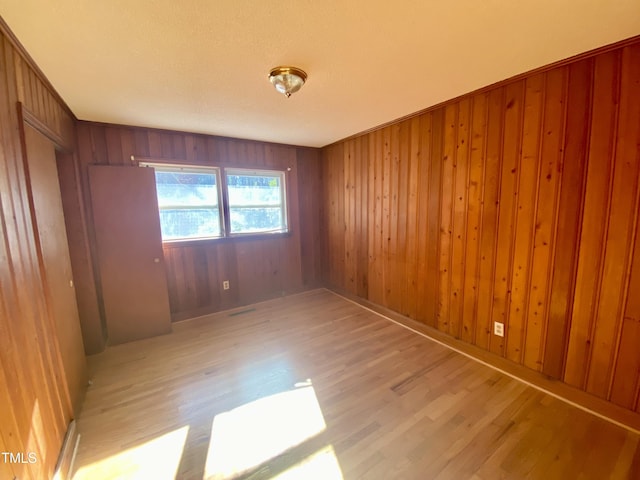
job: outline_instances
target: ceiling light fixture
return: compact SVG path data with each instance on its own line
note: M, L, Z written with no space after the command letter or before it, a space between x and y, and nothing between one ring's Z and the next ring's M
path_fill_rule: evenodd
M304 84L307 78L307 74L299 68L287 66L280 66L272 69L269 75L269 79L276 89L279 92L283 94L288 98L293 93L297 92Z

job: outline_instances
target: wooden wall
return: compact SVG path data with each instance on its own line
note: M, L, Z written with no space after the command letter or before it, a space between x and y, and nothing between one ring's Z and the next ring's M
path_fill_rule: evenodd
M640 332L640 184L640 38L633 42L551 68L541 70L455 100L410 118L324 148L322 153L324 178L324 224L327 234L327 283L425 323L442 331L627 408L639 412ZM505 337L493 336L493 321L505 323Z
M315 149L160 130L81 122L78 126L79 153L85 192L87 198L86 168L89 164L112 165L132 165L131 156L160 162L273 168L287 170L288 207L291 234L284 236L217 240L165 245L164 250L172 318L178 320L234 307L316 286L320 281L320 264L316 252L320 245L321 237L319 228L320 208L320 173L319 150ZM222 287L223 280L230 280L231 289L224 291ZM88 207L89 223L91 215Z
M0 23L0 166L0 451L26 455L36 453L36 463L12 463L0 460L0 477L27 479L51 478L68 424L73 416L72 404L77 402L77 398L70 398L67 380L62 364L59 340L51 315L44 284L42 267L39 262L33 212L30 206L30 190L20 134L22 120L19 116L17 104L20 100L33 115L34 120L65 144L75 144L75 119L49 86L32 66L28 58L17 46L5 25Z

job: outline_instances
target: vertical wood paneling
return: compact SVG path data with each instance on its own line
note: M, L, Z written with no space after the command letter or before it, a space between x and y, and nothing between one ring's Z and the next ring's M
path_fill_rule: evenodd
M43 460L43 471L51 472L68 422L72 415L69 402L69 394L59 358L59 342L55 334L46 299L43 282L44 271L37 261L37 241L33 227L34 216L29 207L27 179L17 132L19 131L15 100L12 90L13 82L7 82L6 96L2 96L1 117L3 136L3 184L1 189L8 199L3 206L11 209L9 214L3 215L3 222L6 228L4 234L8 236L5 268L12 270L10 279L3 285L6 295L5 301L13 308L6 320L9 333L5 347L14 357L11 367L14 381L10 385L10 392L22 391L22 398L18 397L25 408L24 415L17 423L22 432L22 438L28 441L32 435L39 444L38 453ZM4 63L10 45L5 42L2 58ZM16 133L10 136L11 129Z
M529 303L527 307L527 333L525 339L524 362L526 366L535 370L541 370L543 365L544 347L546 329L548 298L550 287L550 268L555 229L556 201L558 186L559 159L564 121L564 99L566 95L566 69L562 67L545 73L545 90L542 117L542 138L540 148L540 166L538 170L536 206L535 211L535 228L533 241Z
M322 195L322 171L320 157L320 152L316 149L301 149L296 149L297 159L297 184L303 188L298 188L298 200L300 228L300 251L302 275L302 283L307 289L319 285L323 277L322 231L320 227L320 220L323 214ZM366 256L366 249L361 250Z
M139 152L138 154L142 156L147 157L151 156L149 145L149 140L147 131L140 129L134 130L134 138L135 140L134 144L135 148L134 151ZM82 141L83 137L79 135L79 141Z
M328 232L326 250L344 260L343 252L368 252L368 288L347 286L359 265L329 260L326 282L418 320L482 348L631 409L640 409L640 325L638 241L640 112L640 42L510 81L450 102L410 118L323 148L324 205L323 226ZM505 338L493 335L493 322L505 323ZM368 198L356 193L366 187Z
M210 249L203 249L205 258L203 260L206 271L207 278L206 282L209 287L207 294L207 302L217 305L222 305L221 293L218 286L223 279L220 275L222 273L218 261L217 252ZM171 293L172 288L170 285L169 290ZM235 279L230 279L230 281L235 281ZM175 285L173 289L176 290Z
M66 231L70 248L70 256L79 313L81 321L82 335L86 354L100 353L105 348L105 339L103 334L97 294L94 281L94 274L90 252L90 248L86 226L86 215L80 190L81 186L76 155L58 154L57 165L64 212L65 216Z
M325 188L330 188L327 196L330 200L327 206L327 210L330 220L327 230L327 244L334 246L328 250L328 255L329 281L333 284L344 288L343 277L345 271L344 266L344 233L345 229L343 203L343 158L344 146L341 144L336 146L328 157L325 166L328 170Z
M508 309L511 296L511 282L513 239L515 223L514 215L516 211L518 178L520 170L519 159L521 146L522 124L522 114L524 90L524 82L520 81L506 86L504 90L504 122L502 134L502 154L499 185L498 222L497 226L495 268L490 330L495 322L502 323L505 327L505 337L490 335L490 350L503 356L505 348L505 341L509 335Z
M486 139L482 230L480 245L479 287L478 292L476 334L475 335L476 344L486 349L490 349L490 336L493 331L493 326L491 322L492 303L496 264L497 231L498 225L502 139L504 96L504 88L500 88L490 92L488 102L488 123Z
M406 270L406 300L405 307L407 316L414 319L418 317L418 299L417 293L420 276L420 269L418 247L420 216L419 202L421 186L419 175L419 169L422 153L420 149L420 120L417 116L409 122L409 169L408 173L409 179L407 206L407 229L406 234L407 248L406 253L407 257Z
M17 392L13 389L14 395L10 395L11 384L6 377L11 374L9 369L12 365L6 361L5 356L0 356L0 402L7 407L0 410L0 423L3 427L0 431L0 441L2 444L3 451L14 452L22 451L25 446L34 447L28 444L27 439L23 438L18 423L21 415L15 410L19 410L26 405L20 402L21 399L24 403L24 397L15 394L23 392ZM25 478L34 478L26 465L22 464L11 464L7 462L0 463L0 472L4 478L12 478L14 476L20 475ZM6 313L3 309L0 313L0 317L3 321L0 328L4 327L6 322ZM11 340L5 336L7 331L3 331L3 337L5 341ZM37 452L36 447L32 451Z
M391 242L391 216L392 190L393 180L392 173L394 165L391 155L391 127L387 127L382 130L382 169L382 236L380 257L382 261L382 281L383 301L385 305L391 305L392 287L395 291L390 265L395 256L394 246Z
M384 251L382 243L383 201L383 195L382 186L384 178L382 168L381 129L369 135L371 139L369 150L373 155L375 161L373 174L374 178L373 186L374 190L373 221L369 230L369 236L373 238L372 243L373 248L372 253L373 268L369 275L369 293L371 300L381 304L384 304L384 291L382 262L384 257ZM331 244L327 241L327 246Z
M73 148L75 144L74 118L51 91L3 30L0 34L0 78L3 86L0 90L0 393L0 448L3 452L36 454L37 463L10 464L0 461L0 477L34 479L51 478L68 424L73 417L72 403L77 403L79 399L76 394L71 398L67 377L61 358L60 339L53 323L51 300L44 285L44 267L38 260L38 242L35 226L35 217L30 200L31 191L29 175L26 168L21 135L22 126L17 107L19 100L42 126L54 135L67 147Z
M408 288L408 260L407 244L408 238L407 234L408 218L410 211L408 204L409 184L409 170L411 158L409 150L410 146L409 134L410 132L410 123L406 122L399 125L398 136L398 160L399 166L398 189L398 199L397 260L396 264L397 272L396 278L402 279L399 285L399 306L398 311L405 315L408 313L408 303L411 293Z
M359 225L356 220L355 190L355 140L351 140L345 144L344 155L344 199L345 221L345 229L344 233L345 243L344 259L345 269L344 288L351 293L356 293L357 271L357 242L356 238Z
M358 185L360 189L359 201L356 206L356 214L360 224L357 242L358 248L358 282L356 294L360 296L366 296L368 291L369 251L367 247L369 243L368 234L369 230L368 223L368 218L366 205L368 205L369 195L368 144L367 139L358 138L356 148L356 159L359 163L360 172L364 177L362 182ZM319 228L319 217L316 217L315 228Z
M419 137L418 142L420 154L420 163L418 167L418 175L420 187L418 198L418 229L416 246L418 251L417 258L416 274L417 294L417 306L416 319L426 323L428 322L427 316L429 309L428 304L426 279L427 275L428 257L427 241L428 239L428 223L429 191L430 173L429 168L431 164L431 127L432 115L427 114L419 116Z
M431 326L437 326L439 295L439 263L440 227L441 223L440 216L441 210L440 206L442 199L442 155L444 138L444 109L438 109L431 113L431 128L429 132L429 146L430 150L427 175L428 183L426 238L426 248L425 289L426 323Z
M462 314L462 339L470 343L475 343L477 323L478 280L479 276L480 242L482 231L484 179L484 164L486 131L488 110L487 95L481 94L473 97L472 109L473 113L471 130L469 168L467 230L465 259L464 266L464 308Z
M531 274L532 246L535 224L536 191L538 184L540 153L542 103L544 91L544 75L536 75L526 80L522 132L522 143L517 191L517 206L515 224L514 252L512 265L507 346L507 358L518 363L522 362L527 323L527 306L529 298Z
M167 285L170 305L177 305L180 301L178 295L179 291L177 281L177 275L167 275ZM178 268L176 264L176 258L182 251L178 249L167 249L163 251L165 265L166 271L178 271Z
M196 309L205 308L209 303L209 295L211 289L209 283L208 262L206 249L200 247L195 249L193 255L192 255L194 279L196 294Z
M367 251L368 258L367 271L367 287L365 291L361 296L364 298L377 299L381 298L378 292L379 281L376 274L377 262L377 239L376 230L379 200L379 191L377 187L378 171L376 167L376 152L374 140L376 135L372 134L363 138L363 143L366 142L366 148L367 156L365 156L368 182L368 193L366 207L364 204L362 215L366 218L368 246ZM324 227L327 218L323 215L320 219L320 224ZM323 198L324 202L320 201L326 205L326 198ZM325 247L327 246L327 242L325 242Z
M121 165L125 165L125 163L122 152L123 152L123 148L121 140L121 132L119 128L110 127L105 129L105 133L106 155L109 160L109 164L118 166Z
M594 72L592 121L583 210L590 213L583 216L572 316L571 327L564 378L566 382L579 388L584 388L588 364L592 349L592 336L594 324L594 318L601 278L601 271L604 248L604 239L607 227L607 214L610 195L614 149L616 132L619 97L619 52L612 52L596 57L594 64Z
M455 189L456 134L458 118L458 104L451 104L446 107L444 118L444 137L442 157L441 187L439 248L439 287L437 319L437 328L446 332L450 332L450 302L451 280L452 246L452 218Z
M623 49L621 62L620 107L618 121L617 138L614 154L614 167L612 187L603 268L603 275L593 340L594 348L590 360L587 381L587 391L603 397L609 395L609 385L617 346L618 332L622 320L624 296L628 279L628 270L634 221L637 211L634 207L637 193L640 162L638 151L638 118L640 118L640 99L638 93L640 89L640 45ZM630 295L638 295L636 291Z
M120 129L120 140L121 150L120 154L122 159L122 164L125 165L129 164L131 161L131 153L129 152L135 151L135 141L134 132L129 129Z
M567 104L567 111L565 121L565 136L561 170L561 183L557 216L555 255L553 262L553 269L543 372L554 378L560 378L563 372L575 274L577 242L580 225L580 216L586 159L586 149L590 125L590 116L592 73L592 60L588 59L569 66Z
M337 283L343 288L345 287L344 276L346 271L345 264L345 252L346 246L344 243L344 237L346 229L344 203L344 163L343 159L345 146L340 144L339 149L340 156L336 160L336 164L340 166L335 172L335 189L334 196L336 203L332 211L335 216L335 227L331 233L331 238L339 238L342 240L339 248L332 252L333 260L330 267L338 266L338 268L335 273Z
M467 233L466 229L467 219L467 193L469 189L468 179L469 167L469 132L471 116L471 99L467 98L461 101L459 105L457 126L455 160L453 165L455 174L454 183L452 214L452 243L451 266L451 282L449 334L457 338L461 337L461 332L463 320L462 316L464 303L464 276Z
M620 336L620 342L611 391L611 399L614 403L630 409L635 409L638 395L640 368L640 355L638 355L638 345L640 345L640 296L634 293L640 291L640 222L638 222L638 213L636 217L635 247L628 291L633 293L627 294L625 308ZM636 212L639 206L636 202Z

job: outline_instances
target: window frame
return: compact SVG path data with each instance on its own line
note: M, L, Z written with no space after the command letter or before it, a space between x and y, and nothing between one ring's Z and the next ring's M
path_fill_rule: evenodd
M280 168L274 168L266 167L256 168L252 166L217 164L219 165L207 165L188 163L183 163L178 160L173 162L164 162L153 159L147 159L137 162L138 167L158 169L160 171L187 171L195 173L215 173L217 184L218 206L221 236L190 238L183 238L168 240L162 239L163 247L179 246L187 244L191 245L195 243L222 243L231 241L268 239L280 237L287 237L291 235L291 227L289 205L289 175L291 168L284 167ZM281 176L281 192L282 204L281 209L285 226L284 230L237 233L231 233L230 218L230 210L227 181L228 172L234 172L241 175L248 172L258 175L262 174L266 176ZM160 212L160 206L158 202L158 212ZM157 191L157 183L155 187Z
M219 240L226 237L226 229L225 214L222 190L222 172L220 168L216 166L205 166L168 163L150 162L140 162L138 167L151 168L155 171L164 172L196 173L215 175L216 181L216 192L218 203L217 207L220 235L189 238L185 237L181 238L162 240L163 245L166 244L185 242L191 243L201 241ZM163 210L160 206L158 201L158 209L159 213ZM155 185L157 197L157 182Z
M262 168L260 169L240 167L232 166L234 167L222 167L224 197L226 202L226 216L228 222L225 236L229 238L253 236L265 235L267 236L288 234L290 230L287 194L287 170L266 169ZM280 177L280 188L281 204L278 206L282 213L284 228L278 230L254 232L232 232L231 225L231 206L229 198L229 188L227 184L227 175L264 176ZM254 207L260 207L259 204Z

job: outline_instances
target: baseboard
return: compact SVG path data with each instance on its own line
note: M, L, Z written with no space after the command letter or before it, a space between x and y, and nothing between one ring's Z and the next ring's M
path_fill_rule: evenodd
M320 288L319 286L310 286L303 288L271 292L231 302L225 302L219 305L210 305L194 309L177 312L171 314L171 319L172 323L176 323L231 311L267 301L286 296L290 296Z
M434 328L421 323L372 302L336 288L326 288L331 292L401 326L487 366L576 407L635 433L640 433L640 414L619 406L540 373L475 346L454 338Z
M53 480L70 480L74 471L72 471L78 444L80 437L77 428L76 420L72 420L69 425L64 440L53 475Z

